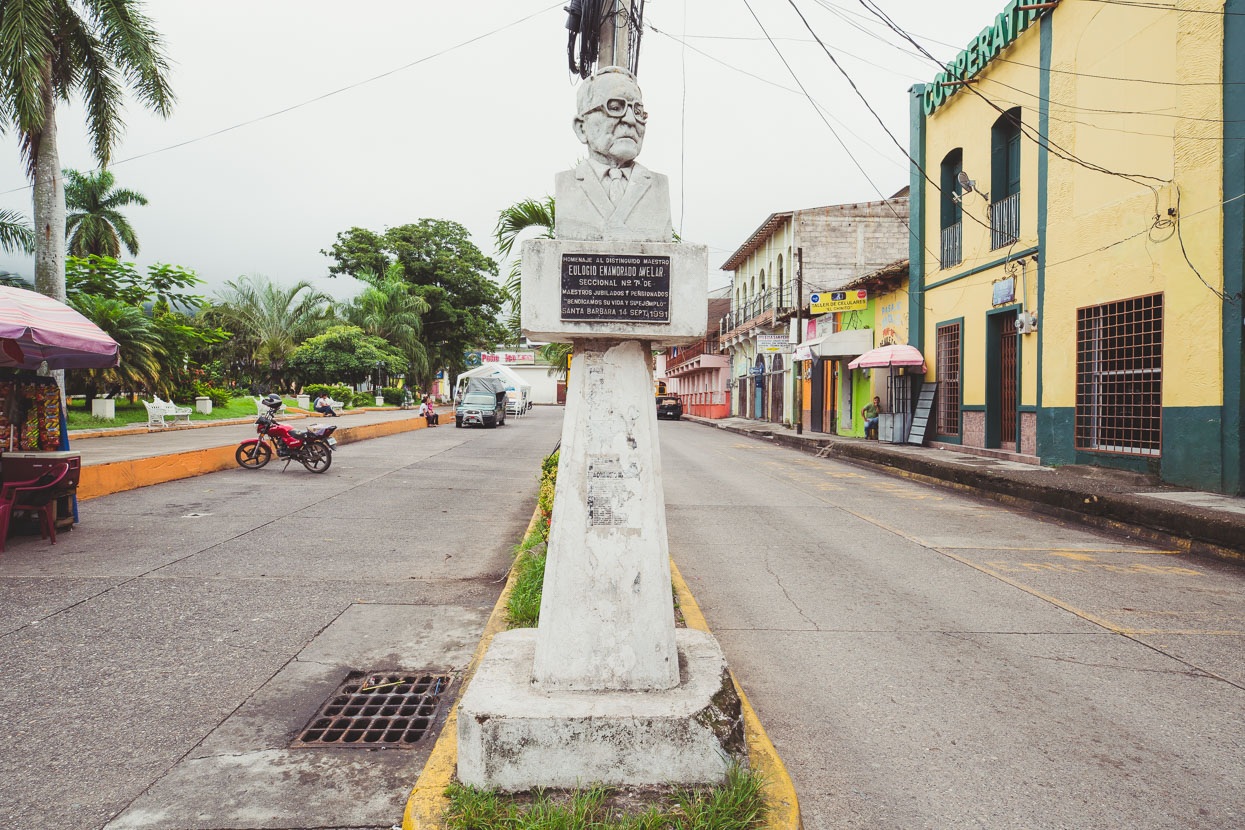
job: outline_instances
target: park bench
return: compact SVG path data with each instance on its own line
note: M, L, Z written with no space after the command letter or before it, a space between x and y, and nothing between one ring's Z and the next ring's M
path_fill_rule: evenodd
M286 410L286 405L284 401L281 404L276 410L272 410L264 403L262 398L254 398L257 408L257 417L271 412L275 415L284 414Z
M169 425L166 419L170 417L174 417L174 425L183 424L189 425L189 419L192 409L188 407L180 407L171 402L164 401L153 395L153 402L142 401L147 411L148 417L147 428L167 428Z

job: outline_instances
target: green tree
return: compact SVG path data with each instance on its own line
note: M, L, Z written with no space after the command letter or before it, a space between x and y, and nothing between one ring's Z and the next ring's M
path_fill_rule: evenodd
M127 390L150 389L166 391L161 380L169 376L165 370L169 355L160 333L142 309L121 299L89 294L80 294L70 298L70 303L75 309L116 341L119 347L120 363L117 367L73 371L74 378L85 378L88 402L96 396L99 384L116 384Z
M100 166L106 166L123 127L121 114L126 85L143 106L167 118L174 98L166 78L168 68L160 39L138 0L0 0L0 119L17 131L24 161L34 186L35 280L37 291L64 301L66 224L64 188L58 151L57 105L76 95L84 102L88 135Z
M96 255L118 258L123 244L132 257L139 253L139 244L133 228L119 209L132 204L148 205L146 197L132 190L114 188L115 182L113 174L106 170L84 173L67 168L65 175L65 198L68 211L65 233L69 234L68 249L70 255L80 257Z
M528 199L518 202L500 211L494 234L499 256L503 260L511 256L515 244L521 235L529 230L536 229L541 232L534 238L554 238L555 216L555 203L553 197L547 197L543 200ZM509 342L514 345L518 344L522 335L521 328L521 259L516 256L512 261L510 273L503 287L504 296L508 306L506 320Z
M369 284L362 293L343 309L344 318L367 333L381 338L399 349L406 356L412 375L424 376L429 368L427 349L422 340L422 317L431 308L425 299L412 292L412 287L404 281L401 265L392 263L383 279L368 271L365 277Z
M25 222L25 217L16 211L5 209L0 209L0 250L12 253L31 253L34 249L33 229Z
M344 381L353 384L366 379L379 365L386 374L400 374L405 372L408 364L405 356L382 338L368 334L358 326L341 325L328 328L324 333L310 338L295 349L289 357L289 367L308 383L320 382L329 383Z
M266 276L250 275L226 283L224 290L218 293L218 303L204 309L200 314L208 324L222 328L232 334L226 356L234 364L262 375L271 383L279 385L284 378L286 362L300 342L323 330L331 320L331 298L315 289L305 280L288 287L275 286Z
M494 279L498 273L497 263L482 253L471 241L464 226L448 220L421 219L418 223L398 226L379 233L356 227L338 234L333 247L321 252L335 260L329 273L367 279L369 275L386 273L392 262L401 265L403 278L412 288L412 294L421 297L430 308L424 316L422 338L428 357L428 368L418 376L424 382L435 368L446 367L453 373L465 367L465 353L474 348L488 348L504 340L505 332L497 320L505 298Z
M120 261L112 257L92 255L84 257L68 256L66 263L66 293L71 300L75 295L87 294L122 300L131 304L151 303L162 310L177 308L193 311L203 304L203 297L187 292L204 283L193 271L179 266L160 264L149 266L146 276L141 275L134 264Z

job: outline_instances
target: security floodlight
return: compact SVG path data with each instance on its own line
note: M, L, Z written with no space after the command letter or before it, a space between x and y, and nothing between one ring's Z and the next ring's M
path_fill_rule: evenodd
M957 176L957 180L963 192L976 192L989 202L988 194L976 190L976 184L975 180L971 179L966 172L960 171Z

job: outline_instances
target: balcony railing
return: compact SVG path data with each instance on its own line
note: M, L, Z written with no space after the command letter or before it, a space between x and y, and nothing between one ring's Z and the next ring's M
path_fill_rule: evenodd
M992 249L998 249L1012 244L1018 239L1019 231L1020 193L1018 192L994 202L990 206Z
M962 262L962 236L963 222L958 222L941 230L941 245L940 264L943 269L950 268Z
M721 352L719 338L705 338L701 341L687 346L675 347L674 353L668 358L666 365L667 371L696 357L707 354L716 355Z
M719 332L723 335L771 311L778 312L795 309L796 281L793 279L767 289L748 299L735 305L721 321Z

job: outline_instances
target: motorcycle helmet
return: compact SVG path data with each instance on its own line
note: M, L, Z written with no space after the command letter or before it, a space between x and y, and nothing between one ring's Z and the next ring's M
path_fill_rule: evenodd
M283 403L283 401L281 397L275 393L269 393L263 400L264 405L274 410L281 407Z

